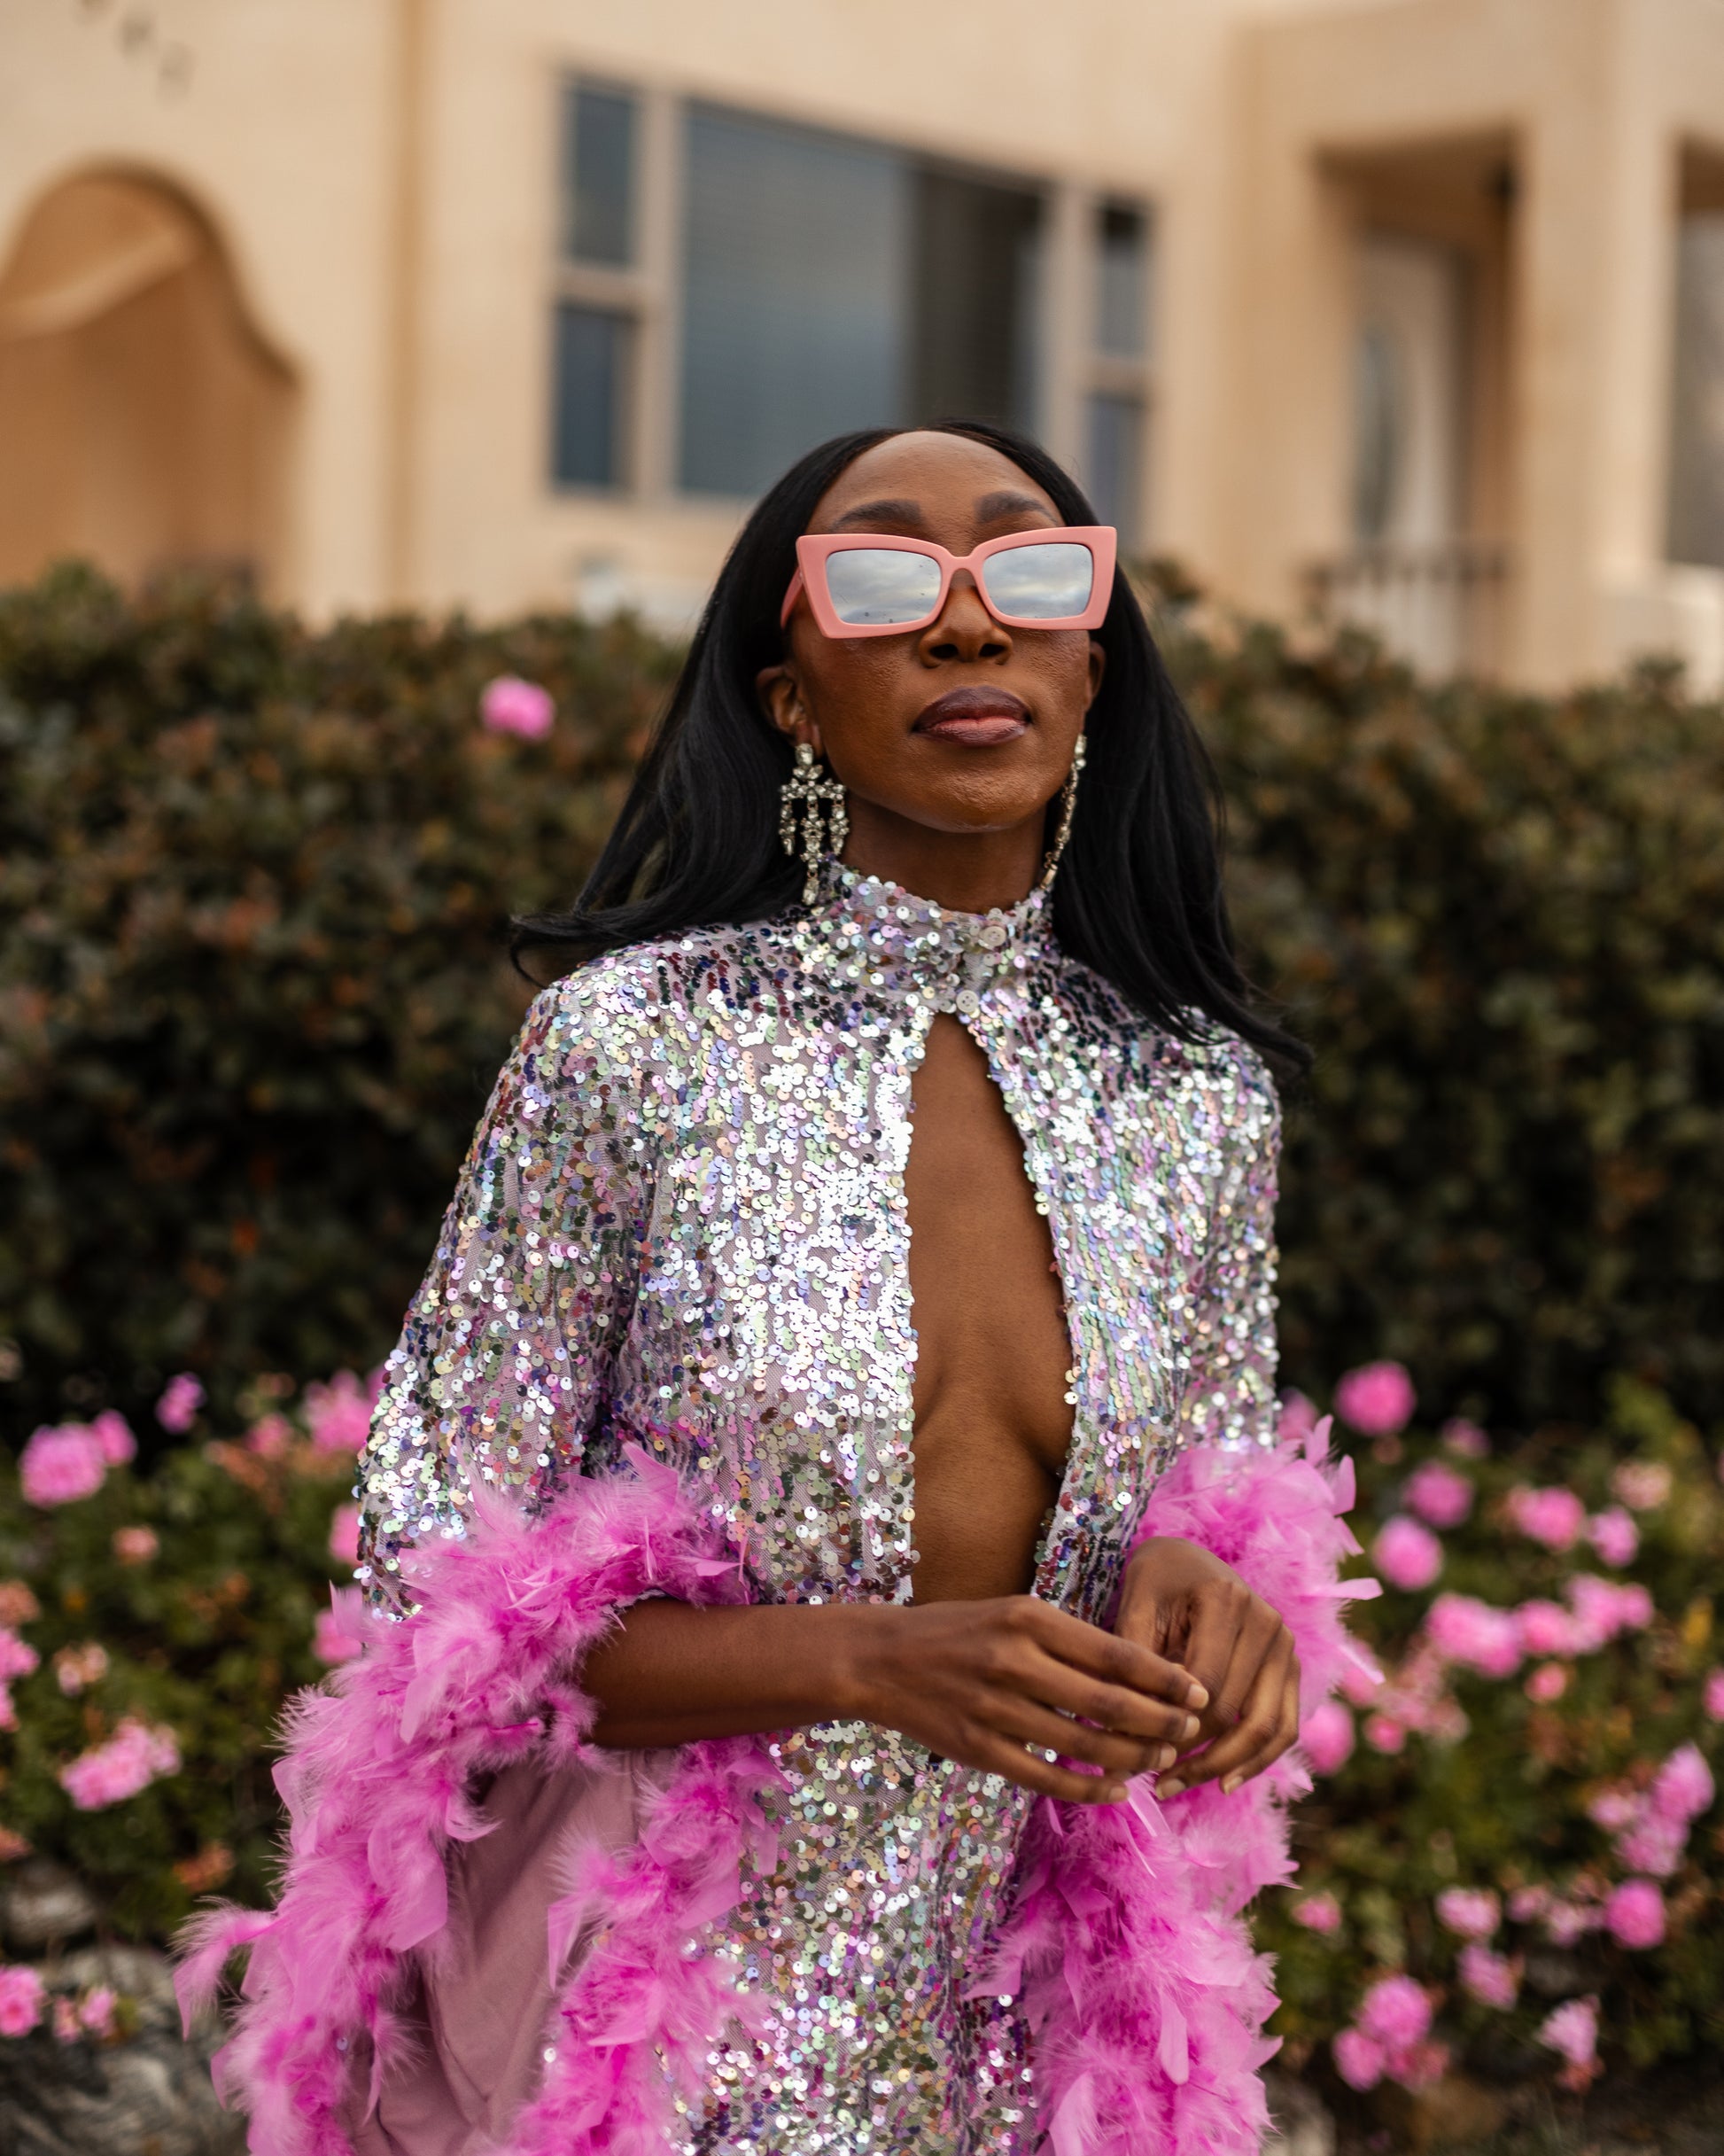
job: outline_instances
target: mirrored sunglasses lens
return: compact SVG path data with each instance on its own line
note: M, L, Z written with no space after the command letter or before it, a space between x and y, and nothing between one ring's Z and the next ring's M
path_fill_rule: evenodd
M982 565L982 578L989 602L998 612L1022 619L1063 619L1081 615L1090 604L1094 579L1094 561L1088 546L1075 542L1054 542L1008 549L989 557Z
M920 622L933 611L939 590L940 572L936 562L926 556L892 549L858 548L835 551L826 561L826 586L835 611L846 626L868 627Z

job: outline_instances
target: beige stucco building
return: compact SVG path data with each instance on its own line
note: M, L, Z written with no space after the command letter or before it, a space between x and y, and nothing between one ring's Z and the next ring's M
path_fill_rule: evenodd
M275 592L313 611L461 603L487 614L540 602L689 617L750 496L795 451L838 427L967 408L1025 421L1084 477L1138 549L1176 556L1225 600L1286 615L1323 599L1371 621L1434 668L1470 663L1540 684L1609 669L1640 650L1677 650L1707 687L1724 677L1724 0L0 0L0 578L83 550L131 577L187 557L252 561Z

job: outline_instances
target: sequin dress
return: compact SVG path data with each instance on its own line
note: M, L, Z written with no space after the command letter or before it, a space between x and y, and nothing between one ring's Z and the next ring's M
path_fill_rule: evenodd
M915 1553L912 1391L915 1358L905 1191L914 1072L934 1015L952 1013L980 1043L1015 1127L1060 1269L1071 1346L1073 1430L1065 1478L1037 1553L1034 1592L1083 1617L1104 1619L1150 1491L1182 1445L1265 1446L1273 1426L1273 1209L1277 1105L1261 1060L1227 1033L1192 1047L1143 1022L1106 982L1061 953L1037 893L1013 909L964 915L835 866L812 907L610 953L540 996L495 1090L388 1375L361 1467L361 1581L384 1611L409 1612L402 1553L427 1537L461 1533L484 1484L540 1510L576 1477L612 1472L631 1444L675 1466L703 1498L763 1601L907 1600ZM1029 1802L1021 1790L863 1724L833 1723L780 1740L779 1858L703 1942L765 2005L760 2035L714 2049L704 2102L677 2101L684 2150L707 2156L911 2151L931 2156L1026 2156L1034 2143L1034 2058L1012 1999L972 1996Z

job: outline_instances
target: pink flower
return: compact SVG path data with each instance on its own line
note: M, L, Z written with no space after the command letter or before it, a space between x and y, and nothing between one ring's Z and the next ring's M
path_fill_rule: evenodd
M102 1451L105 1463L110 1467L126 1466L136 1458L136 1442L129 1425L116 1410L104 1410L94 1418L89 1427Z
M84 1425L42 1426L30 1436L19 1461L20 1487L27 1503L49 1508L78 1500L93 1494L105 1482L108 1465L99 1439Z
M1387 1521L1373 1542L1371 1561L1391 1585L1404 1592L1417 1592L1432 1584L1442 1570L1442 1547L1429 1529L1405 1514L1396 1514Z
M1380 1673L1361 1662L1349 1662L1341 1677L1340 1688L1344 1696L1355 1706L1369 1706L1378 1697L1383 1688L1383 1680Z
M1409 1476L1403 1496L1409 1508L1435 1529L1455 1528L1467 1518L1473 1502L1473 1488L1469 1479L1440 1460L1426 1460Z
M1586 1808L1588 1817L1604 1831L1614 1833L1627 1826L1639 1815L1642 1802L1631 1788L1619 1783L1597 1790L1588 1802Z
M323 1662L334 1666L353 1659L361 1652L361 1643L354 1638L333 1609L326 1609L319 1612L316 1621L312 1651Z
M136 1565L151 1561L159 1553L159 1541L154 1530L147 1526L135 1525L117 1529L113 1538L113 1546L117 1561L125 1565Z
M1511 1613L1492 1607L1472 1597L1445 1592L1433 1602L1425 1620L1425 1634L1441 1656L1488 1677L1503 1677L1512 1674L1522 1658L1518 1623Z
M1537 2032L1539 2041L1562 2056L1568 2064L1564 2079L1570 2087L1584 2087L1596 2073L1598 2002L1596 1996L1564 2002L1549 2015Z
M357 1563L361 1514L355 1505L346 1505L337 1508L332 1517L329 1543L330 1554L340 1562L351 1566Z
M1368 1716L1364 1727L1365 1741L1377 1752L1389 1755L1398 1755L1405 1748L1407 1732L1403 1724L1386 1714L1374 1713Z
M204 1389L198 1380L190 1373L181 1373L170 1380L156 1406L157 1420L163 1428L174 1434L183 1434L190 1426L206 1397Z
M0 1625L0 1683L33 1673L39 1665L40 1658L36 1650L8 1627Z
M1490 1890L1456 1887L1445 1890L1437 1896L1436 1911L1444 1927L1464 1938L1475 1941L1488 1940L1497 1930L1501 1921L1501 1902L1497 1894Z
M1659 1769L1650 1791L1650 1808L1658 1817L1685 1823L1707 1810L1714 1798L1715 1786L1710 1769L1697 1747L1690 1742L1672 1754Z
M1514 1613L1523 1649L1531 1655L1566 1655L1577 1651L1580 1642L1575 1621L1570 1612L1556 1602L1546 1599L1534 1599L1521 1605Z
M1459 1457L1474 1459L1487 1458L1491 1451L1487 1434L1477 1424L1464 1418L1453 1418L1443 1425L1441 1435L1444 1447Z
M322 1452L359 1453L366 1443L370 1418L370 1404L357 1377L346 1370L337 1373L327 1386L314 1383L307 1387L306 1407L314 1448Z
M1602 1918L1598 1911L1579 1903L1555 1898L1545 1913L1545 1926L1548 1934L1554 1942L1564 1947L1573 1947L1580 1939L1601 1926Z
M1526 1697L1536 1704L1549 1704L1564 1696L1571 1680L1571 1672L1566 1665L1556 1662L1539 1664L1526 1678L1523 1688Z
M75 1697L106 1676L109 1667L109 1658L105 1648L97 1642L86 1642L63 1648L54 1656L54 1669L60 1691L67 1697Z
M286 1453L292 1441L292 1428L284 1416L274 1412L262 1415L245 1433L245 1443L247 1450L260 1458L268 1459L279 1459Z
M1626 1869L1661 1878L1671 1876L1681 1865L1688 1838L1687 1822L1661 1817L1649 1810L1640 1815L1614 1844L1616 1856Z
M1703 1711L1708 1718L1715 1722L1724 1722L1724 1666L1711 1670L1705 1679L1702 1698Z
M1279 1443L1303 1443L1315 1430L1318 1418L1314 1404L1298 1389L1290 1389L1280 1401L1277 1415L1276 1436Z
M1579 1539L1586 1525L1586 1510L1577 1493L1565 1487L1535 1490L1521 1484L1510 1491L1506 1503L1507 1514L1512 1524L1524 1535L1555 1551L1567 1550Z
M84 2031L102 2038L111 2035L113 2030L116 1995L110 1986L98 1986L89 1990L77 2009L77 2020Z
M1335 1389L1335 1409L1340 1417L1361 1435L1374 1437L1392 1435L1403 1428L1416 1409L1416 1395L1408 1371L1398 1362L1382 1360L1360 1366L1342 1376Z
M1458 1963L1461 1984L1481 2003L1503 2012L1514 2007L1518 1994L1518 1981L1514 1964L1483 1945L1472 1942L1463 1949Z
M162 1725L147 1726L129 1717L119 1724L112 1739L85 1752L61 1771L59 1779L79 1810L100 1810L132 1797L155 1779L179 1771L181 1758L172 1732Z
M1651 1880L1632 1878L1618 1885L1607 1897L1604 1909L1604 1923L1619 1945L1635 1950L1658 1947L1666 1938L1666 1920L1663 1894Z
M487 730L529 739L540 739L551 731L556 705L546 689L513 675L496 676L482 689L480 703L481 722Z
M1523 1923L1534 1921L1548 1911L1553 1899L1550 1888L1542 1883L1517 1889L1510 1895L1509 1914L1515 1922Z
M1637 1553L1639 1545L1639 1532L1629 1514L1619 1507L1612 1507L1596 1515L1588 1523L1588 1536L1595 1551L1604 1562L1614 1567L1620 1567L1631 1562Z
M1368 1990L1356 2017L1357 2026L1391 2052L1401 2051L1423 2040L1430 2029L1433 2005L1427 1993L1411 1978L1399 1974L1380 1980Z
M1568 1592L1575 1620L1575 1648L1580 1652L1594 1651L1627 1631L1642 1629L1651 1622L1654 1613L1650 1592L1637 1583L1616 1583L1582 1573L1569 1582Z
M1618 1466L1611 1476L1611 1490L1624 1505L1635 1511L1653 1510L1666 1502L1673 1486L1670 1468L1659 1463L1629 1461Z
M1320 1934L1329 1935L1339 1930L1342 1922L1342 1911L1335 1897L1327 1892L1309 1895L1296 1904L1291 1913L1293 1921Z
M44 1997L42 1979L35 1969L27 1965L0 1965L0 2035L19 2037L36 2027L43 2018Z
M74 2004L70 1998L60 1996L52 2000L52 2027L55 2038L63 2044L77 2041L81 2034Z
M1383 2045L1355 2028L1340 2031L1332 2040L1332 2051L1338 2074L1350 2087L1362 2091L1370 2090L1381 2081L1386 2062Z
M1301 1743L1314 1774L1331 1776L1343 1765L1355 1748L1355 1733L1353 1717L1346 1707L1337 1701L1326 1701L1316 1707L1301 1731Z
M1448 2068L1451 2058L1449 2047L1441 2043L1423 2042L1409 2047L1390 2059L1388 2068L1390 2077L1402 2087L1414 2090L1429 2086L1441 2080Z

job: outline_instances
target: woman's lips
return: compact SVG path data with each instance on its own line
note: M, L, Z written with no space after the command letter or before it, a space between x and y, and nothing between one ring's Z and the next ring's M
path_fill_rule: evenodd
M1030 712L1022 701L1009 692L993 689L962 689L953 690L930 703L919 715L912 730L970 747L998 746L1018 737L1031 725Z

